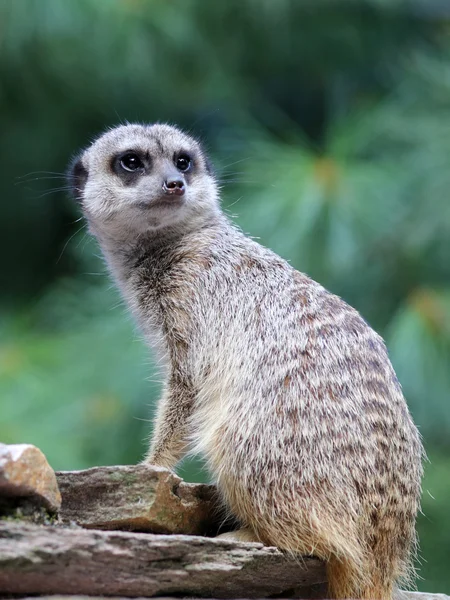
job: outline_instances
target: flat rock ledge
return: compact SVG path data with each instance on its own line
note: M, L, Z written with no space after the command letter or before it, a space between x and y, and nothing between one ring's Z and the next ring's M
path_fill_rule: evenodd
M0 522L0 589L3 594L25 595L30 594L79 594L84 595L142 597L170 595L218 598L259 598L294 594L298 597L308 597L310 587L325 582L324 565L318 560L310 557L300 561L288 557L275 548L197 536L151 534L101 531L8 522Z

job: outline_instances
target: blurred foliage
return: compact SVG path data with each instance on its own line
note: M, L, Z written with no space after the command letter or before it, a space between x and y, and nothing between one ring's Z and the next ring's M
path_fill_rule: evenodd
M64 171L70 156L106 127L126 120L175 122L203 138L215 161L227 211L247 231L355 306L384 337L430 456L424 484L423 515L419 520L422 554L419 589L449 593L450 519L446 504L450 489L450 7L447 0L295 0L229 0L221 3L198 0L0 0L0 112L2 139L0 146L0 439L7 443L30 441L44 450L54 468L75 469L94 465L137 462L143 456L159 388L157 371L107 275L94 241L88 236L76 206L66 197ZM180 472L191 480L207 478L200 462L186 461Z

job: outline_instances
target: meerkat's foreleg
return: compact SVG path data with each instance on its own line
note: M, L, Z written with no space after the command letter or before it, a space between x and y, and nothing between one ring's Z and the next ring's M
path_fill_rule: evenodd
M172 379L159 402L155 420L152 440L149 451L144 461L145 464L151 464L168 468L173 468L186 452L188 441L188 422L193 403L193 394L190 386L183 382Z

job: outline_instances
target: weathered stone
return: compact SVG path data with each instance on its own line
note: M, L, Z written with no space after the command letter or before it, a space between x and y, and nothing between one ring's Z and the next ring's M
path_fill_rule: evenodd
M309 587L325 580L324 565L315 558L294 559L274 548L251 543L237 543L219 539L195 536L167 535L86 530L81 528L45 527L15 522L0 522L0 589L5 594L70 594L139 597L181 595L214 598L262 598L296 590L297 597L304 597Z
M167 469L151 466L131 466L97 467L82 471L58 472L57 479L62 495L61 518L64 523L75 523L83 527L109 530L114 529L132 531L197 535L204 535L216 533L221 515L219 504L216 499L215 486L185 483L175 474Z
M24 506L41 507L54 513L59 509L61 502L61 497L54 472L48 463L43 453L36 447L28 444L6 445L0 443L0 511L5 513L6 507L15 506L23 502Z

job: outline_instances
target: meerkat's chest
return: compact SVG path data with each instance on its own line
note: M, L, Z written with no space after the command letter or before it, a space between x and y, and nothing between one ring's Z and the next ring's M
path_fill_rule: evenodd
M168 350L167 341L164 331L164 321L162 316L158 299L154 291L154 287L144 282L139 278L133 278L120 281L120 288L123 296L133 317L147 344L152 350L159 365L164 366L164 358L168 356Z

